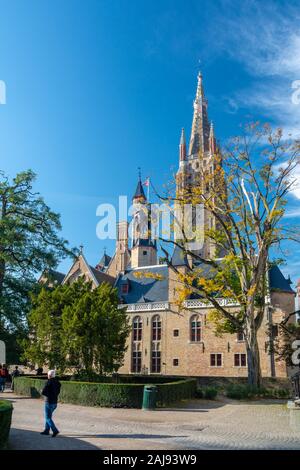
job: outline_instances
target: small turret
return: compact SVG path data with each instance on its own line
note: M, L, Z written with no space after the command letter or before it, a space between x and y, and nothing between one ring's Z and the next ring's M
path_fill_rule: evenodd
M180 141L179 148L179 159L180 163L186 160L186 144L184 128L182 128Z
M132 199L134 204L141 203L145 203L146 201L146 197L144 192L143 185L141 179L141 172L139 167L139 176L138 183L136 189L136 190Z
M216 153L216 141L214 133L214 129L213 122L211 122L210 126L209 143L209 148L210 152L212 155Z

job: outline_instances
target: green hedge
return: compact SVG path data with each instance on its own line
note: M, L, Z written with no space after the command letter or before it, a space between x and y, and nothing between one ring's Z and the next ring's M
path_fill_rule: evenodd
M12 414L13 408L12 403L9 402L4 400L0 400L0 448L1 450L6 448L10 430Z
M290 393L288 389L278 388L266 388L262 387L260 388L252 387L248 385L237 384L233 384L227 387L226 392L227 397L234 399L241 399L241 400L257 398L279 398L281 399L289 397Z
M141 408L142 406L144 384L120 384L64 381L61 381L62 386L59 398L61 402L91 406L116 407ZM196 388L196 379L188 379L170 383L157 385L158 391L157 402L158 406L166 406L182 399L188 399L195 396ZM43 379L24 377L19 377L15 379L14 385L15 393L32 397L37 398L41 396L41 392L45 382Z
M159 384L163 383L178 382L184 379L181 377L172 376L134 375L119 375L114 377L112 376L101 376L95 373L89 376L83 373L71 376L65 376L61 377L62 380L66 380L83 382L106 383L111 383L134 384Z
M158 406L166 406L172 403L179 401L183 399L190 399L195 397L197 387L197 383L196 379L186 379L180 381L157 385L158 391L157 398L157 402Z

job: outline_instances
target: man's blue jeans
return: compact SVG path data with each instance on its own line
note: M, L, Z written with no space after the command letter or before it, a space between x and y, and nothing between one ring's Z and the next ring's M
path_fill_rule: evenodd
M5 391L5 382L6 382L5 378L1 377L0 380L0 391L3 392Z
M58 430L55 425L52 419L52 415L56 408L57 408L57 404L49 404L47 401L45 404L45 431L50 431L50 427L54 433L58 432Z

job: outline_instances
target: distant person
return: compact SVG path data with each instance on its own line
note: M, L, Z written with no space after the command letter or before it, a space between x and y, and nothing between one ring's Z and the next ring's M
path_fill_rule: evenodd
M11 374L12 380L11 385L11 389L13 392L14 388L14 380L15 378L20 376L20 372L17 365L16 367L15 365L15 368Z
M38 375L42 375L43 373L43 368L42 367L38 367L36 370L36 374Z
M0 375L2 380L1 381L1 391L4 392L5 390L5 386L7 379L8 381L9 376L9 372L6 365L4 364L3 364L1 369L0 370Z
M60 392L61 385L59 381L55 377L55 370L48 370L48 378L47 382L42 391L42 393L45 397L45 428L43 432L40 433L43 435L49 435L50 429L53 431L52 437L56 437L59 432L54 423L52 419L53 413L57 407L58 396Z
M2 376L2 364L0 364L0 392L3 392L4 390L5 382Z

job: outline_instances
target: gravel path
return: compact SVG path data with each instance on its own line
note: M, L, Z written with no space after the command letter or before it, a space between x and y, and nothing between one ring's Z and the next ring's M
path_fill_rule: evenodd
M121 449L164 449L168 450L189 449L300 449L300 411L287 409L284 402L268 400L249 402L240 402L227 400L211 402L203 400L196 400L172 409L160 409L153 411L145 411L134 409L114 409L85 407L74 405L60 404L54 415L55 421L61 433L56 439L38 434L43 428L43 400L18 396L8 392L0 396L12 401L14 407L12 427L10 437L10 449L104 449L108 450Z

